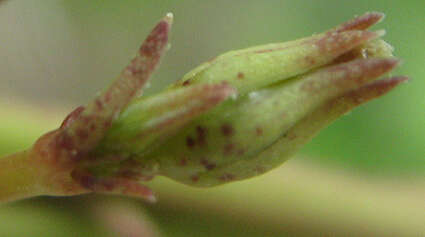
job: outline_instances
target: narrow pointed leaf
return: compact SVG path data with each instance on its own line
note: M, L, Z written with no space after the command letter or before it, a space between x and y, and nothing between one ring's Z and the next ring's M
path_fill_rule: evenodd
M80 152L92 149L104 135L106 131L111 125L112 121L117 117L119 113L136 95L148 81L151 75L158 65L161 57L167 48L168 40L168 36L172 21L172 15L167 15L155 27L142 45L137 55L114 82L91 103L82 111L78 118L63 131L63 136L70 137L72 141L72 147Z

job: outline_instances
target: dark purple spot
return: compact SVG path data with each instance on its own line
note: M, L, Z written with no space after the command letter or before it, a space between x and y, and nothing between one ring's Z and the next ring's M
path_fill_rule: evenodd
M211 170L215 168L216 168L216 164L212 163L210 163L207 159L203 159L202 158L201 163L207 170Z
M263 135L263 131L261 127L257 127L256 130L256 135L259 136Z
M192 174L191 179L193 182L198 182L199 180L199 175L193 175Z
M94 132L96 129L96 125L92 123L92 125L91 123L89 128L91 132Z
M208 164L208 160L206 159L202 159L201 162L201 164L205 166L206 165Z
M186 139L186 145L190 148L194 148L195 144L195 142L193 138L188 136Z
M89 189L94 189L95 185L96 185L97 181L95 177L91 175L83 175L79 177L79 181L82 187Z
M224 136L228 136L229 137L233 135L234 134L234 130L232 126L229 124L223 124L221 127L221 131Z
M216 166L217 165L211 163L207 165L204 167L208 170L211 170L215 168Z
M117 182L114 182L114 180L107 179L103 179L102 181L101 179L101 184L102 186L105 190L110 192L110 191L114 190L115 186L116 188Z
M190 80L187 80L182 83L183 86L187 86L190 85Z
M198 137L197 136L198 143L201 147L202 146L206 144L206 140L207 130L204 128L200 126L198 126L197 125L196 130Z

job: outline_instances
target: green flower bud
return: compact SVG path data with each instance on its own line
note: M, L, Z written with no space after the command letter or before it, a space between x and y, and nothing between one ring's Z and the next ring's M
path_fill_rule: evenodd
M345 113L359 105L384 94L406 79L404 76L375 80L393 69L399 62L392 55L392 47L380 39L384 31L371 32L366 30L384 16L379 13L368 13L324 33L291 42L270 44L226 53L199 66L165 90L155 95L136 98L157 66L167 47L172 15L167 15L152 31L134 59L124 70L116 81L85 107L79 107L66 118L61 127L41 137L30 150L13 155L0 162L9 171L0 173L0 178L7 179L20 174L19 187L12 184L0 190L0 199L10 199L39 194L58 195L72 195L90 192L113 193L142 197L150 201L155 200L152 191L141 183L159 174L193 186L207 187L256 176L280 165L315 135L321 129Z
M383 31L371 32L364 30L379 20L383 15L371 13L360 17L351 22L325 33L290 42L273 44L228 52L209 61L194 69L165 91L149 97L142 97L135 100L127 107L113 123L100 146L99 151L129 158L139 164L138 172L151 176L159 174L190 185L199 186L213 186L231 181L245 179L265 172L283 163L322 128L327 124L359 104L385 93L405 78L396 78L383 81L376 84L372 81L392 70L399 62L392 57L392 48L378 37L383 36ZM192 97L192 90L199 90L200 86L224 85L223 82L237 90L238 94L231 97L203 114L192 114L188 112L196 101L182 97ZM106 171L97 167L98 174ZM351 101L356 94L359 100ZM341 105L345 109L341 113Z

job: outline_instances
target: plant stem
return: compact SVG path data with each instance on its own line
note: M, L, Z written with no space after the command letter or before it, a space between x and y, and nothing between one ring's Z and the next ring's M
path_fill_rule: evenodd
M43 194L43 189L40 183L39 173L37 167L32 166L28 159L27 150L22 152L17 153L1 158L0 159L0 203L34 196Z

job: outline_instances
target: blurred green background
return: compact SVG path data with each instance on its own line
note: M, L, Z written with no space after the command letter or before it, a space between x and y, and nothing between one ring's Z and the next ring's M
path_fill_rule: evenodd
M155 75L148 93L153 93L183 76L185 72L214 56L227 51L266 43L291 40L323 31L364 12L377 11L386 13L386 19L373 29L387 29L387 35L383 38L395 47L395 53L404 63L392 74L409 76L411 80L386 96L355 110L323 131L295 157L277 170L257 178L206 190L191 188L160 178L150 185L158 192L159 203L151 205L124 199L95 196L70 198L41 198L0 206L0 236L117 236L108 221L96 215L98 208L124 202L132 202L128 212L137 212L135 219L148 220L149 228L155 229L158 236L425 236L425 49L425 4L423 0L398 1L394 0L371 0L348 1L327 0L207 1L184 0L180 1L114 0L71 1L47 0L8 0L0 4L0 76L0 154L4 155L28 147L40 134L58 126L68 110L85 103L119 73L133 55L151 28L166 12L174 12L175 20L171 40L172 46ZM112 222L120 223L118 214Z

